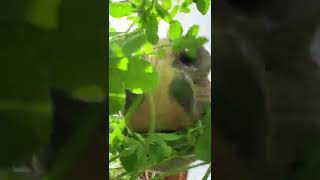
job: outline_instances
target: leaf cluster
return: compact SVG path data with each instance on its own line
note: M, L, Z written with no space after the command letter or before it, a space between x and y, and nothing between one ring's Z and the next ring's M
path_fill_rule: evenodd
M52 89L57 89L65 93L69 97L89 103L103 103L106 99L106 84L107 80L106 71L107 63L105 54L106 38L107 34L103 28L107 28L105 17L105 4L100 1L72 0L68 1L50 0L14 0L3 2L0 8L0 79L1 83L0 94L0 167L5 170L22 162L27 161L42 148L47 145L51 134L54 108L50 94ZM79 117L83 117L84 122L93 122L94 118L103 119L103 117L93 117L91 112L78 112ZM5 176L0 175L0 179L6 179ZM10 174L7 170L4 174Z

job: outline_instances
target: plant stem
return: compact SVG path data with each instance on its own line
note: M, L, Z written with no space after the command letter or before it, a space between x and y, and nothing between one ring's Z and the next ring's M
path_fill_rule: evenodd
M156 119L155 112L155 106L153 96L150 94L148 94L149 99L151 107L151 122L149 130L149 133L154 133L155 131L156 121L155 117Z
M205 176L201 179L203 180L207 180L209 176L209 175L211 172L211 163L209 167L207 170Z
M174 169L171 171L166 172L161 175L157 177L155 177L155 180L159 180L163 178L177 174L181 172L184 172L196 167L198 167L206 164L208 163L199 163L201 164L192 165L194 166L186 167L178 168Z

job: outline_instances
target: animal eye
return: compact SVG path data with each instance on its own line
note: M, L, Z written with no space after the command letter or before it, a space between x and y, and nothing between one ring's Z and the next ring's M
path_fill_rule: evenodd
M195 59L190 57L190 55L189 57L186 51L183 51L179 53L178 60L183 64L187 66L190 66L194 63Z

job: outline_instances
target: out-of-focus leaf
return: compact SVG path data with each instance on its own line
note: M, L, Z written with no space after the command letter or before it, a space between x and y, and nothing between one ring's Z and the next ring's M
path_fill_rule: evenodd
M207 42L207 39L203 37L196 38L194 37L184 37L174 40L173 45L173 50L176 52L178 52L182 50L186 50L187 55L193 58L197 56L198 49L203 46L203 44Z
M167 133L157 133L158 136L162 138L161 139L165 140L166 141L175 141L180 139L184 137L183 136L170 133L171 134Z
M123 51L125 55L129 56L133 55L131 54L136 51L141 48L141 47L146 41L146 35L143 33L139 31L140 32L135 32L126 36L126 42L125 40L122 46Z
M109 15L115 18L118 18L130 15L133 11L134 10L130 3L128 2L116 2L109 4Z
M158 33L158 23L157 19L155 15L152 15L148 18L148 22L146 28L146 36L148 41L153 44L157 44L158 40L159 40Z
M193 0L196 4L197 5L197 9L204 15L208 12L210 5L210 0Z
M114 68L110 68L109 71L109 77L113 77L109 79L109 114L113 114L123 109L125 102L125 83L124 85L125 77L125 72L121 71L118 69Z
M191 5L193 1L191 0L184 0L184 1L181 6L180 11L185 13L189 13L190 11L190 5Z
M110 36L110 32L116 32L115 28L109 27L109 34Z
M171 8L172 4L172 0L163 0L162 7L167 10Z
M190 27L186 35L188 37L196 37L199 31L199 25L194 25Z
M0 24L0 47L1 51L0 56L1 61L0 70L0 80L1 84L0 93L0 140L1 144L0 153L0 166L10 166L16 163L29 159L34 152L47 143L51 127L51 108L49 104L49 93L45 63L43 59L47 51L46 40L46 32L25 23L14 23L16 22Z
M170 13L171 19L173 19L175 17L179 10L179 6L177 5L173 7Z
M26 17L28 22L39 27L46 29L54 29L58 27L59 21L58 23L59 5L61 0L34 0L28 9Z
M159 75L158 73L150 63L142 59L138 58L136 59L132 59L129 61L128 68L128 73L126 81L126 87L132 91L133 93L140 94L144 92L147 92L151 90L157 86L159 82Z
M148 43L145 43L144 47L143 48L145 53L150 54L154 51L153 50L152 44Z
M171 23L169 22L173 20L172 19L168 11L161 6L157 3L156 6L157 13L160 14L158 15L168 23Z
M172 21L170 24L169 30L168 32L168 36L170 40L174 40L179 38L180 36L181 38L182 33L183 29L182 31L182 27L180 23L181 22L174 20L176 21Z
M202 120L206 126L205 130L197 139L195 147L195 152L197 156L197 158L206 162L211 162L211 109L209 109L204 117L203 117L204 119Z
M106 47L107 40L106 39L106 33L107 24L105 14L106 11L104 2L100 1L74 0L69 0L67 1L61 1L59 17L59 27L51 35L50 51L48 53L44 58L49 60L49 74L50 86L63 90L75 98L87 101L95 101L98 99L102 100L106 99L106 95L101 93L97 94L92 100L92 94L78 92L89 87L95 87L96 92L105 92L107 83L107 77L106 70L107 66ZM100 94L102 97L96 97Z

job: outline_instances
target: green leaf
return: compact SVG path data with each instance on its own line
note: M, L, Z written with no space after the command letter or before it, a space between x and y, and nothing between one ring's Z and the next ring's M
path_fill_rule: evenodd
M134 93L139 94L150 91L158 85L159 81L159 74L149 62L139 58L135 58L130 60L128 66L128 73L126 81L126 87L132 91Z
M98 99L102 100L106 100L106 95L100 92L106 92L107 80L107 64L106 49L107 23L105 17L105 6L104 2L98 1L90 1L90 2L82 0L70 0L66 1L61 1L59 15L60 19L59 26L50 36L47 42L50 46L46 56L42 58L49 61L48 64L49 71L48 76L50 83L50 87L52 87L63 90L69 95L77 99L94 102ZM100 89L93 99L92 93L78 93L90 87L96 87L95 89L101 88Z
M174 6L170 14L172 20L174 17L175 17L179 10L179 6L177 5L175 6Z
M59 10L60 0L34 0L32 4L29 8L26 14L26 18L28 22L41 28L48 29L54 29L58 27L58 22L59 16L58 18Z
M122 165L126 170L128 172L132 172L139 169L140 168L142 163L145 163L142 161L144 161L141 155L141 154L145 155L146 154L141 152L144 152L144 148L139 142L132 139L129 139L133 141L127 145L127 150L120 154L125 154L125 156L121 156L120 159ZM135 143L132 143L133 142Z
M188 37L194 37L198 34L199 30L199 25L194 25L190 27L186 35Z
M43 65L43 58L48 50L45 41L47 33L26 23L6 22L0 29L0 47L1 51L0 56L1 61L0 70L0 80L1 84L0 93L0 140L1 144L0 153L0 167L10 167L15 164L29 159L34 152L39 150L40 147L45 145L48 141L51 128L51 107L49 103L49 88L45 69Z
M210 6L210 0L194 0L195 4L196 2L197 8L204 16L208 11Z
M123 45L122 46L123 51L125 55L130 56L136 51L141 48L141 47L146 41L146 35L143 33L139 31L138 31L136 32L135 32L126 36L126 40L125 40Z
M165 56L165 50L164 49L160 49L158 50L157 50L156 54L158 59L160 60L164 58Z
M109 29L109 34L110 36L110 32L116 32L116 29L110 26Z
M163 160L165 158L170 156L173 151L172 147L168 146L165 141L156 134L150 134L148 138L146 140L149 145L151 153L150 155L150 159L151 159L155 162L159 162Z
M167 22L170 23L171 19L172 20L171 16L170 16L168 11L162 7L157 3L156 6L157 14L158 12L159 16Z
M207 180L208 179L211 172L211 163L207 170L206 174L203 176L202 180Z
M176 21L172 21L169 28L168 35L169 39L172 40L179 39L177 38L181 37L182 33L183 30L181 25L180 22L175 20Z
M180 11L185 13L189 13L190 11L190 5L191 5L193 1L191 0L184 0L184 1L181 6Z
M211 162L211 133L210 131L206 131L205 133L198 138L195 147L195 152L198 158L198 159L202 160L206 162Z
M142 19L138 16L128 16L127 19L128 20L132 21L134 24L139 25L140 23L140 19Z
M153 47L151 43L145 43L144 47L143 48L145 53L149 54L153 53Z
M125 129L125 120L123 117L122 119L116 118L113 116L109 116L109 147L112 148L116 146L116 145L115 141L118 140L121 142L125 141L124 140L123 133L122 134L124 127ZM113 127L110 127L111 126Z
M172 5L172 0L163 0L162 7L166 10L170 9Z
M175 141L180 139L184 137L183 136L175 134L163 133L157 133L158 136L162 138L161 139L165 140L166 141Z
M173 45L173 49L175 52L179 52L183 50L187 50L186 52L188 56L192 57L190 58L195 58L197 55L198 49L203 46L203 44L207 42L207 39L203 37L196 38L194 37L184 37L174 40Z
M115 18L118 18L130 15L133 11L134 10L130 3L128 2L116 2L109 4L109 15Z
M113 68L109 68L109 110L109 114L113 114L123 109L125 102L125 90L124 86L125 76L125 72L118 70L120 69Z
M146 28L146 36L148 41L153 44L157 44L159 39L158 34L158 22L156 16L152 14L148 19L147 25Z
M197 139L195 148L195 152L197 156L199 159L209 163L210 161L211 163L211 109L208 109L208 110L203 118L205 118L201 121L204 121L206 127L203 133Z

